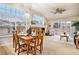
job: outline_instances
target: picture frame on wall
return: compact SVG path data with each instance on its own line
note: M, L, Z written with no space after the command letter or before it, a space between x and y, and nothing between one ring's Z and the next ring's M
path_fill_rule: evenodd
M53 28L60 28L60 24L58 23L54 23Z

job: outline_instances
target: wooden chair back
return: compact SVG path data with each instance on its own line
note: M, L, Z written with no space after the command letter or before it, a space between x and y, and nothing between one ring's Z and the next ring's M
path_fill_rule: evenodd
M40 28L41 29L37 29L36 32L37 40L36 38L37 44L41 44L43 41L44 37L44 33L42 29Z
M23 32L24 29L22 27L18 26L16 28L17 33Z
M15 53L17 49L20 44L19 42L19 38L17 32L17 30L14 34L15 40Z

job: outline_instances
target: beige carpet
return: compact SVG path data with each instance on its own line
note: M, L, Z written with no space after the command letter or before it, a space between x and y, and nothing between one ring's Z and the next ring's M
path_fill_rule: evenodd
M49 37L46 36L44 40L44 42L43 46L44 46L42 55L79 55L79 49L76 49L74 44L68 44L68 47L66 47L65 40L58 41L54 41L53 38L52 38L48 36ZM2 46L0 43L0 55L16 55L18 54L14 52L14 48L12 46L11 40L12 41L9 37L7 40L9 40L5 42L9 43L11 44L4 44L6 45L2 44ZM21 55L26 55L26 53L21 53ZM38 54L40 55L39 52ZM9 41L10 39L10 43Z
M0 46L0 55L12 55L13 53L9 50L7 46Z

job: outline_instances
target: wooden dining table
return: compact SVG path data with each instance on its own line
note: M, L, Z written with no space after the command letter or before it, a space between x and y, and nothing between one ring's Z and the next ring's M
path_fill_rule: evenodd
M62 38L63 37L67 38L66 39L66 46L68 46L68 43L69 35L60 35L60 41Z

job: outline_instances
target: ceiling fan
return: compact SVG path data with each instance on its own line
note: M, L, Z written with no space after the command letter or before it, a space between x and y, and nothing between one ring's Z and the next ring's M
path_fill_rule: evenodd
M52 13L56 14L58 13L61 14L65 11L67 10L62 8L57 8L56 7L55 12Z

